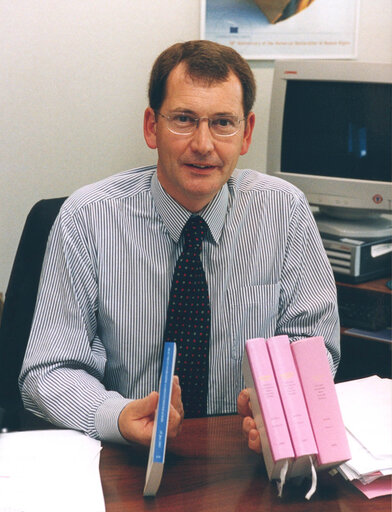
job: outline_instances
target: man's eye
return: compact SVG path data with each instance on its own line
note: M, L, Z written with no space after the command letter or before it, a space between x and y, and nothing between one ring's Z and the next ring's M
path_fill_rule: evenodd
M194 124L195 120L190 116L182 114L178 114L173 116L173 120L177 123L182 124Z
M213 120L213 124L214 124L219 127L225 128L229 127L233 127L235 124L233 119L231 118L218 118Z

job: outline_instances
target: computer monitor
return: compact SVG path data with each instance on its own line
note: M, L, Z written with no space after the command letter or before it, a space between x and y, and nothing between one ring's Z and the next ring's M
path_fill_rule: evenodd
M326 60L276 61L274 72L267 149L267 172L293 183L304 192L310 204L316 207L316 219L321 232L338 236L374 238L392 235L392 196L391 170L392 166L392 64L387 64Z

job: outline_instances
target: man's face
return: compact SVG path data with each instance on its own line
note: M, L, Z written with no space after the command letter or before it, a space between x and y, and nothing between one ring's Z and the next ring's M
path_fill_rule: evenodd
M145 139L149 147L158 150L157 176L165 191L179 203L192 212L200 211L216 194L229 178L236 166L239 156L246 153L249 147L254 124L254 113L249 114L247 123L241 122L239 131L235 135L227 137L217 137L212 134L206 120L200 122L195 132L188 135L178 135L169 131L166 119L157 115L149 108L145 111L144 128ZM169 116L175 113L184 112L196 117L211 117L218 114L234 115L241 119L244 117L242 101L242 87L237 77L231 73L227 81L213 84L209 86L200 81L195 81L187 75L185 65L181 63L168 76L166 96L160 110L163 115Z

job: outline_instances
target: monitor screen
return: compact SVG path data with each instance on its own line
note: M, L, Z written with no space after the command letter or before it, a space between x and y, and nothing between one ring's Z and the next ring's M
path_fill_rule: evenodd
M389 216L392 210L392 64L329 60L275 61L271 100L267 147L267 172L292 183L304 192L309 202L320 214L335 218L343 219L343 223L335 223L319 229L327 229L331 232L360 233L367 237L374 236L376 221L378 233L392 233L392 223Z
M281 155L281 168L282 172L356 179L379 181L388 181L391 177L392 103L392 84L297 80L288 82L287 86L283 120Z

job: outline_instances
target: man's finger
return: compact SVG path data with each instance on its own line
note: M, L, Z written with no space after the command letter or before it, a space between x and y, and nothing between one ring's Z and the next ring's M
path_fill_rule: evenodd
M237 407L238 413L242 416L246 417L247 416L252 416L252 414L250 406L250 397L248 389L243 389L239 394L237 400Z

